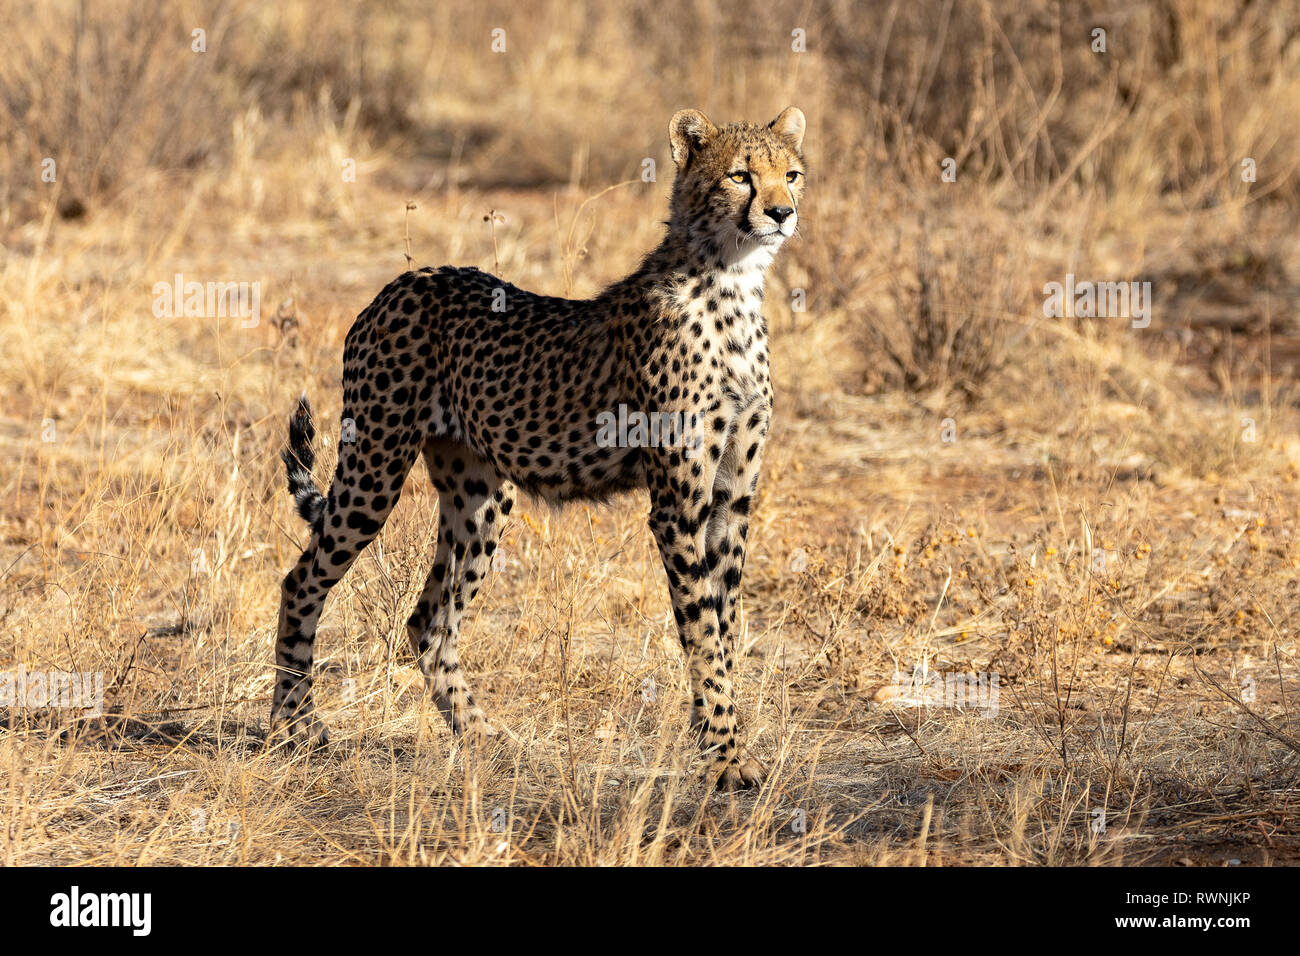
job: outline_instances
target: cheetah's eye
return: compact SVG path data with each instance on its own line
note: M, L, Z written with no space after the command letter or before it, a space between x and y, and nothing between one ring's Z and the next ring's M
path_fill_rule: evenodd
M743 184L749 182L750 176L748 172L742 171L738 171L729 174L728 178L732 181L738 184Z
M787 171L786 177L787 183L793 183L797 181L802 174L796 170Z

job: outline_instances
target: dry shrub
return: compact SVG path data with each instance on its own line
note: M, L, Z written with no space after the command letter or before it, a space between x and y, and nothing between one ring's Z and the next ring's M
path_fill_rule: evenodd
M870 117L871 140L887 147L891 163L919 176L934 176L940 157L953 157L962 173L1030 192L1063 180L1109 188L1140 188L1152 194L1177 190L1194 193L1200 201L1229 194L1239 161L1248 155L1270 171L1260 179L1293 200L1297 185L1297 131L1300 127L1299 10L1294 2L1218 5L1185 0L1159 0L1105 12L1051 0L1024 3L935 1L921 4L893 2L866 18L846 4L830 5L822 31L847 96ZM1105 29L1106 52L1093 52L1093 30Z
M0 43L0 124L13 131L0 142L0 203L7 221L38 215L37 197L54 187L42 182L43 161L54 159L62 215L75 219L91 196L115 188L149 168L183 169L206 162L229 129L224 118L234 100L215 96L207 76L214 62L190 51L190 27L176 9L130 0L92 4L18 3L4 15L11 24L22 23L24 28L6 30ZM211 24L210 42L217 43L224 20Z
M287 124L314 122L322 102L337 121L355 108L360 125L387 138L409 131L421 91L419 56L428 53L427 30L410 37L412 20L384 10L222 3L200 14L181 5L129 0L83 3L18 1L5 17L29 28L6 31L0 42L0 121L15 132L0 142L0 206L7 221L19 222L38 215L38 199L52 188L41 179L43 159L55 158L62 216L75 219L93 197L141 185L145 171L230 170L241 118L252 108ZM204 52L194 50L197 29L203 29Z
M865 350L886 361L876 363L869 371L879 378L868 386L902 387L913 392L954 391L972 399L985 396L990 378L1001 369L1026 335L1028 292L1023 260L984 238L973 238L941 258L931 250L927 236L916 246L911 274L897 276L893 283L893 309L883 314L869 313L862 328Z

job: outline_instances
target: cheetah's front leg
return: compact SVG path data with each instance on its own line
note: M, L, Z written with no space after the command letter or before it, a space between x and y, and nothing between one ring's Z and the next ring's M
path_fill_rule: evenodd
M709 571L710 592L716 607L724 667L729 679L734 665L737 616L741 582L746 556L746 543L750 511L757 488L764 444L770 420L770 406L766 400L759 400L741 412L729 436L719 461L713 484L713 496L706 537L706 561ZM763 775L763 770L754 760L748 760L733 772L743 779L747 773Z
M692 697L692 717L699 731L699 742L710 761L710 771L720 789L746 788L761 783L764 775L762 765L744 755L739 739L731 680L718 624L717 605L711 588L705 551L709 506L707 498L698 504L667 491L671 484L666 480L652 483L651 493L654 506L650 521L667 573L674 612L686 661Z

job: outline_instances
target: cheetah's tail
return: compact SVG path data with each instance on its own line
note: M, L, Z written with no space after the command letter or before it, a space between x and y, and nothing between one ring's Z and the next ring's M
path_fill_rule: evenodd
M313 527L318 525L324 514L326 499L315 483L312 474L315 458L312 445L315 435L310 405L304 392L299 399L297 408L289 424L289 443L281 455L286 467L289 492L294 498L298 514Z

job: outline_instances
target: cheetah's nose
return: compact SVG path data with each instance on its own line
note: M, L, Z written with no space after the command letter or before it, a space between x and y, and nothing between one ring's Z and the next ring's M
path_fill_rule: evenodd
M794 213L794 209L789 206L776 206L765 209L765 214L779 225L784 223L785 220Z

